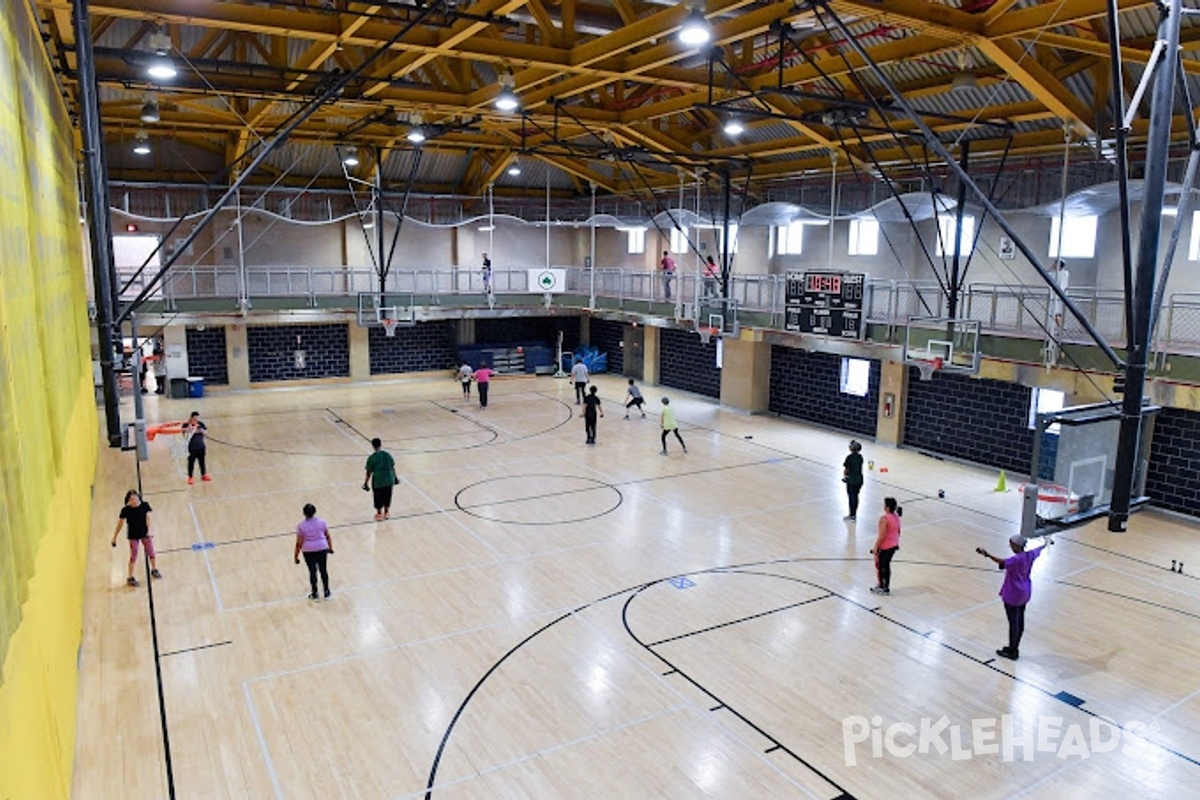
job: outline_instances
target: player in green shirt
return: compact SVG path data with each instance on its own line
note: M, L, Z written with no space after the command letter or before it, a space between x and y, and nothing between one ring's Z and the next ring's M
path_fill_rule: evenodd
M382 450L382 439L374 438L371 442L374 452L366 460L363 490L373 489L375 512L374 520L379 521L389 518L393 489L397 482L394 458L386 451Z
M669 402L669 398L664 397L662 400L662 446L661 455L667 456L667 438L669 433L673 432L683 449L684 453L687 453L687 448L678 429L675 410L670 407Z

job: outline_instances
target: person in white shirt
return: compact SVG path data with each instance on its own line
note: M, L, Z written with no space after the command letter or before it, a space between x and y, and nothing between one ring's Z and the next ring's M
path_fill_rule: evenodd
M457 374L462 386L464 400L469 400L471 395L470 389L473 376L473 370L471 366L464 362L459 369Z
M574 382L576 397L576 404L579 405L583 402L590 376L587 366L580 360L576 359L571 371L571 375Z

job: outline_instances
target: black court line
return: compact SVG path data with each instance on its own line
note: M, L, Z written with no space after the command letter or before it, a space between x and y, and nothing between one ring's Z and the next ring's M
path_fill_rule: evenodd
M168 795L169 800L175 800L176 796L168 722L165 705L165 696L162 676L161 661L157 629L156 611L154 601L153 579L151 573L150 560L147 556L144 561L150 626L161 733L163 743ZM139 495L142 488L142 477L139 459L134 455L135 469Z
M210 542L214 548L297 535L293 529L288 531L272 533L217 542ZM437 515L445 513L441 510L431 510L390 516L385 522L397 521ZM372 525L380 521L371 520L354 521L329 525L326 526L332 530ZM160 555L191 551L200 552L200 550L194 550L192 545L167 549L161 549L157 551Z
M803 563L811 561L861 561L867 559L853 558L846 559L797 557L788 559L770 559L712 568L708 570L694 570L664 577L657 580L617 590L576 607L570 614L562 615L527 636L502 656L476 683L461 703L444 732L428 776L425 798L431 800L441 759L454 729L470 701L492 674L521 648L545 631L568 617L625 594L633 593L626 601L622 610L623 623L629 636L668 667L662 676L679 675L714 701L721 702L717 697L671 662L639 641L629 627L627 616L629 605L638 594L655 585L677 578L706 573L733 572L762 575L796 582L820 589L883 620L915 632L903 624L877 613L882 607L870 607L813 582L790 576L755 571L748 568L781 563ZM966 658L999 674L1053 698L1053 693L994 666L995 658L980 659L944 642L934 641L937 645ZM784 751L825 780L826 776L751 722L730 709L733 713ZM1138 737L1147 743L1200 768L1200 761L1144 737ZM1125 732L1124 727L1091 710L1076 708L1089 716L1106 721ZM935 562L906 562L971 570L982 569L966 565L939 564ZM843 792L836 800L856 800L853 796L829 782Z
M943 641L929 640L933 643L1028 688L1065 704L1093 718L1100 719L1118 728L1124 733L1133 733L1121 725L1097 712L1065 702L1059 694L1002 669L994 665L994 657L984 660L970 654ZM813 582L791 576L744 570L738 570L750 574L757 574L797 582L827 591L843 600L866 610L864 605ZM1187 755L1166 745L1153 741L1143 736L1138 737L1147 743L1194 766L1200 767L1200 759ZM916 629L895 619L875 611L870 612L876 617L917 635L922 635ZM1062 583L1069 586L1073 584Z
M357 429L354 425L347 421L331 409L327 407L323 410L333 416L336 424L341 424L348 428L365 441L369 443L372 438L367 436Z
M162 654L163 658L176 655L208 649L233 644L232 640L223 641L172 651Z
M1066 586L1116 597L1133 602L1169 611L1178 614L1196 619L1200 619L1200 614L1195 613L1135 597L1097 588L1059 580L1054 583Z
M1063 534L1051 534L1055 540L1073 544L1096 550L1159 570L1167 571L1173 574L1193 580L1200 580L1200 577L1188 574L1172 572L1167 566L1108 549L1100 546L1070 538Z
M721 623L675 636L649 643L648 647L652 647L720 629L726 627L778 613L832 597L832 593L824 595L755 614Z
M780 745L774 745L764 751L764 753L771 753L776 751L780 749Z
M631 594L622 607L622 621L628 635L649 653L673 670L700 691L718 703L718 708L723 707L749 727L757 732L771 743L774 749L782 750L844 796L853 800L853 796L843 787L813 764L770 734L743 714L715 695L672 662L643 641L633 632L629 622L629 610L633 602L648 588L662 582L660 580L639 588Z
M836 470L841 464L829 464L810 457L796 454L786 450L768 445L764 445L755 440L746 440L735 434L729 433L707 426L689 423L688 428L705 431L741 442L749 441L751 445L789 456L791 460L797 460L825 469ZM872 483L881 486L888 487L898 492L912 493L915 497L905 502L914 502L918 499L927 500L935 500L949 506L1010 524L1015 524L1008 518L979 510L973 507L951 502L943 498L925 494L913 489L885 480L873 479ZM819 424L791 417L798 422L810 425ZM929 455L918 450L912 450L921 455ZM764 462L770 464L779 462L773 460ZM837 431L826 429L831 433Z
M709 709L710 712L714 712L725 708L724 704L719 704Z
M476 422L480 427L493 433L494 438L486 442L454 447L418 450L397 450L397 455L418 455L436 453L456 452L492 446L497 442L501 444L534 438L555 430L570 422L573 417L569 412L567 417L549 428L522 436L517 436L498 442L500 435L497 431L468 417L462 417ZM236 443L208 435L207 440L235 449L277 455L319 458L362 458L366 453L361 451L353 453L334 453L303 451L295 451ZM435 400L415 401L422 405L432 404L446 410L455 411ZM502 395L502 397L519 397L526 394L539 396L539 392L519 392L511 395ZM313 408L290 413L320 413L322 409ZM354 407L371 408L382 407L371 404L365 404L360 406L342 406L346 408ZM370 440L355 428L354 432L368 441ZM561 401L556 401L570 412L570 407ZM336 413L327 408L323 410L336 416ZM403 405L412 403L393 403L390 405ZM340 421L353 429L351 425L342 420Z

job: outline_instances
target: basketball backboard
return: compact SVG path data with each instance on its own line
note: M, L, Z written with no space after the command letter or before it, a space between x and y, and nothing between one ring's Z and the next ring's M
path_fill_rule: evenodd
M931 362L941 360L938 369L942 371L977 375L980 364L980 324L979 320L941 317L914 317L909 319L905 328L904 357L905 363Z

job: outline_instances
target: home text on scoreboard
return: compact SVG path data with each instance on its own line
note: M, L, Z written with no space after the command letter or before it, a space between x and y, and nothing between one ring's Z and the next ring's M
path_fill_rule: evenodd
M785 307L785 326L787 330L852 339L861 339L863 335L863 305L866 274L860 273L818 272L788 272L786 278Z

